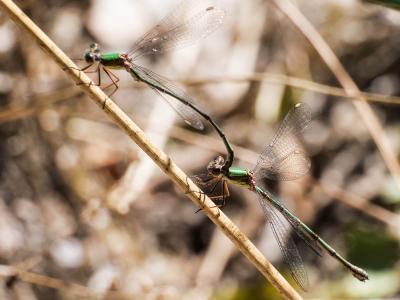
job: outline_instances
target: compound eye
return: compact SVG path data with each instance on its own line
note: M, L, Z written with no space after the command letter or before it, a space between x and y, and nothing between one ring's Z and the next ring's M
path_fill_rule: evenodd
M87 63L93 63L94 61L93 54L89 52L85 53L85 54L84 58Z
M225 164L225 160L222 156L218 156L216 159L216 163L221 166L223 166Z

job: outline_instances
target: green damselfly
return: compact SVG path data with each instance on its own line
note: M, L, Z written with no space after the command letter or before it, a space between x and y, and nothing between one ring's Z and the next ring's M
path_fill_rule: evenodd
M181 3L157 25L136 42L132 50L126 53L122 53L112 52L103 54L97 44L92 44L84 56L85 61L89 64L81 70L86 72L92 65L97 64L97 66L93 73L98 73L98 81L97 85L101 85L100 78L101 70L109 77L112 83L104 88L114 86L115 88L111 95L117 90L119 78L113 74L110 69L125 69L136 80L145 83L156 92L171 105L174 110L180 115L187 124L201 131L204 127L199 115L209 122L217 132L223 141L228 153L226 161L226 170L230 167L234 158L234 152L223 131L214 121L210 116L196 106L190 96L183 91L169 80L144 67L141 66L135 62L140 57L154 55L176 48L180 48L191 45L198 40L207 36L217 29L222 23L225 12L216 5L214 0L199 1L197 0L186 0Z
M284 260L288 265L292 276L298 285L304 290L308 289L308 277L298 250L294 242L288 235L290 228L318 255L322 255L321 247L350 271L360 282L369 279L366 271L350 263L285 207L283 203L274 195L266 189L262 188L262 179L283 180L291 180L296 179L308 172L310 165L310 160L301 144L299 136L309 123L311 119L310 109L304 104L297 104L286 116L270 143L260 155L256 166L251 170L238 167L232 167L224 170L225 160L220 156L210 162L207 168L207 180L198 176L199 185L213 185L213 192L220 183L222 187L222 196L217 197L224 204L229 192L227 183L231 183L248 189L256 193L263 211L271 227L283 256Z

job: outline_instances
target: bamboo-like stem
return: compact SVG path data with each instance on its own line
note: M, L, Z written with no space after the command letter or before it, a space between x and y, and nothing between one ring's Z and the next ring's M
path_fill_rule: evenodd
M345 69L336 55L316 29L294 4L289 0L273 0L274 3L289 19L309 41L313 46L342 86L349 97L354 97L360 99L365 100L362 96L360 90L354 81ZM360 115L372 137L377 146L388 169L398 186L400 187L400 166L395 153L392 148L389 140L382 126L369 104L365 101L354 101L353 104Z
M201 191L175 163L163 152L155 147L136 124L109 98L102 91L99 87L93 85L90 79L82 72L77 67L47 36L42 30L38 27L14 4L12 0L0 0L0 7L21 27L31 36L35 39L42 48L65 72L70 78L74 80L95 103L122 129L177 185L195 204L202 208L202 210L224 233L259 271L263 274L268 281L275 286L282 296L288 299L302 299L299 295L273 266L227 216L217 208L213 202L206 196Z

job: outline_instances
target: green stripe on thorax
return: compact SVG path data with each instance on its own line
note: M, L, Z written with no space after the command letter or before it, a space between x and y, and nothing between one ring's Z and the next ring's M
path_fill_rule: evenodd
M233 167L229 168L228 174L226 177L229 182L236 185L243 186L241 187L246 186L248 187L251 180L251 177L248 170L243 168L236 167Z
M112 68L119 69L124 68L124 60L125 59L121 58L120 53L115 52L111 52L109 53L105 53L101 55L101 64L102 64L107 67Z

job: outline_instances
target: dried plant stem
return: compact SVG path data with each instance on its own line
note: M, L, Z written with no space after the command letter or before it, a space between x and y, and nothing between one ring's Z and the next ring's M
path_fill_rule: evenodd
M338 58L333 51L315 28L300 11L290 0L272 0L276 5L306 37L316 50L345 90L348 96L362 100L366 100L361 94L361 92ZM354 101L353 104L363 120L378 148L391 174L400 188L400 166L395 153L392 148L388 138L382 126L370 106L366 101Z
M79 297L83 297L95 299L104 299L106 295L101 295L95 292L90 290L84 286L76 284L68 283L62 280L46 276L31 272L29 272L17 267L5 265L0 265L0 276L7 277L17 276L19 280L40 286L44 286L50 288L56 289L60 291L65 291L65 292Z
M351 96L345 89L319 83L312 81L290 76L279 74L262 72L260 73L255 73L247 75L234 76L226 75L228 76L210 77L203 79L195 79L179 80L187 85L198 85L218 83L239 83L255 81L256 82L264 82L274 84L279 84L291 86L297 88L328 95L345 98L351 100L367 101L370 102L388 105L400 105L400 97L386 95L374 93L361 92Z
M371 217L376 219L389 226L397 233L400 229L400 217L399 215L388 210L375 204L371 204L368 200L348 191L345 190L340 187L325 181L320 181L319 185L323 192L324 192L331 197L336 199L341 202L353 208L358 210Z
M366 101L379 104L388 105L400 105L400 97L373 93L362 92L358 95L354 97L350 97L343 88L336 87L282 74L264 73L253 73L253 74L237 76L224 76L192 79L178 80L175 81L194 86L207 84L230 83L263 82L274 84L287 85L296 88L332 96L341 97L345 99L353 100ZM0 124L28 117L37 113L37 112L46 108L52 104L81 95L81 91L69 87L51 93L41 94L35 94L33 98L37 102L33 105L9 108L0 111ZM130 84L121 84L120 87L124 88L132 86L131 82ZM136 84L135 88L143 88L144 84Z
M173 161L164 153L155 147L147 138L137 125L110 99L105 95L99 87L93 85L88 77L82 72L77 67L22 11L10 0L0 0L0 5L3 9L11 18L31 36L32 36L49 56L52 59L61 67L70 78L80 85L81 89L94 100L117 125L122 128L125 132L177 185L194 203L203 208L203 212L213 221L249 260L278 290L286 299L301 299L300 295L294 290L282 276L266 259L261 253L228 217L220 211L210 199L201 192L201 191Z
M12 121L26 118L50 107L54 104L61 101L69 99L82 93L79 90L68 87L51 93L41 94L37 94L33 95L32 99L33 105L16 107L8 108L0 111L0 124Z

